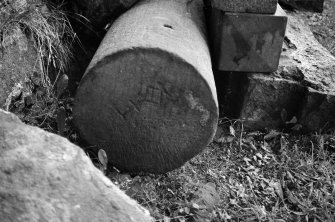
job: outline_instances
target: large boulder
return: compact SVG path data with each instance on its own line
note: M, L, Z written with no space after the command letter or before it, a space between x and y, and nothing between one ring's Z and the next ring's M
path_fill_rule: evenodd
M329 128L335 126L335 103L334 99L335 91L335 59L314 37L310 29L298 15L294 13L288 13L289 19L282 53L278 70L270 74L250 73L251 74L235 73L228 73L230 81L228 85L228 94L237 95L241 95L239 97L226 95L226 101L225 106L236 113L234 117L245 120L245 126L250 129L255 130L267 128L280 128L290 126L301 128L312 131ZM233 80L237 78L243 79L238 81Z
M2 222L21 221L106 221L151 221L149 214L134 201L121 191L95 167L90 160L80 148L72 144L64 138L24 124L14 115L0 110L0 217Z

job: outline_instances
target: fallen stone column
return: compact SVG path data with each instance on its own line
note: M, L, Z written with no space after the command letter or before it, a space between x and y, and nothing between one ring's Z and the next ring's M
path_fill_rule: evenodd
M129 221L144 222L152 221L148 211L144 209L120 190L94 166L90 160L80 148L72 144L64 138L44 131L36 127L25 125L15 116L0 109L0 217L2 222L25 221L35 222L40 221L88 222L95 221Z
M134 172L144 171L156 173L163 173L177 168L204 149L212 139L217 127L218 113L218 107L215 84L211 67L211 61L206 39L206 29L203 14L203 5L201 0L165 0L161 1L145 0L135 6L116 20L105 37L86 71L77 91L74 109L74 115L75 123L83 138L93 145L106 151L109 161L119 169Z

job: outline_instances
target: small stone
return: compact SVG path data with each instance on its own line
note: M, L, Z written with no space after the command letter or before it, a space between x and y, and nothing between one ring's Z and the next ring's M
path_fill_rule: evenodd
M0 196L0 217L2 222L19 221L71 221L75 222L88 221L134 221L141 222L152 221L152 219L142 207L120 190L94 166L82 149L72 144L66 139L34 127L23 124L17 117L0 109L0 185L1 189Z

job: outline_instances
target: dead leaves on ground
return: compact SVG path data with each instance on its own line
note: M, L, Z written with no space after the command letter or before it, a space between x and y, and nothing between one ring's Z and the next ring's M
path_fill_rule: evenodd
M244 132L239 124L235 124L224 129L220 128L212 144L200 155L191 160L181 168L165 175L150 175L131 177L127 177L123 180L113 176L109 177L118 184L129 195L150 210L151 214L159 221L297 221L331 221L335 214L335 183L334 150L330 150L335 144L334 136L330 135L301 136L297 137L273 130L266 133L258 132Z

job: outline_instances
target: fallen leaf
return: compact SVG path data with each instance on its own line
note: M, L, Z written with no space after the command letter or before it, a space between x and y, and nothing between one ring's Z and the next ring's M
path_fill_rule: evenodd
M282 200L284 200L284 197L282 187L280 182L271 181L269 185L274 188L274 189L276 193L281 199Z
M296 117L294 116L291 120L286 122L286 124L296 124L298 121Z
M68 86L68 83L69 79L67 75L65 74L63 74L59 79L57 82L57 97L61 96L64 92Z
M295 124L291 129L294 131L298 131L302 129L304 127L300 124Z
M275 138L280 135L282 134L282 133L275 130L271 130L268 134L264 136L264 140L269 140Z
M235 137L235 131L233 127L234 126L229 126L229 130L231 135Z
M106 150L100 149L99 148L98 154L98 158L103 167L103 170L106 170L107 168L108 160L107 155L105 151Z

